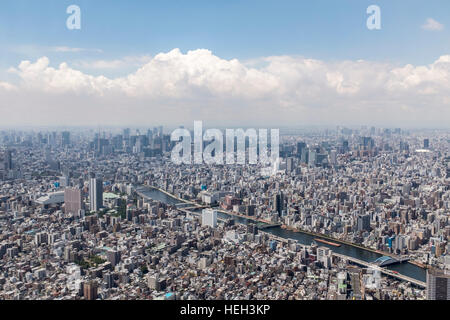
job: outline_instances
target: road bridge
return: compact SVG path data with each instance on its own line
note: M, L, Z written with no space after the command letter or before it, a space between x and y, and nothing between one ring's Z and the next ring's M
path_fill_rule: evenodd
M379 267L383 267L391 265L405 262L409 260L409 257L406 256L404 257L395 258L391 256L381 256L372 263L378 265Z
M378 270L382 273L398 279L412 283L417 286L424 288L426 288L426 283L407 276L400 274L388 269L384 268L381 267L376 264L365 261L355 258L347 256L342 255L334 252L332 252L332 255L340 258L344 260L346 260L365 267L372 268L376 270Z

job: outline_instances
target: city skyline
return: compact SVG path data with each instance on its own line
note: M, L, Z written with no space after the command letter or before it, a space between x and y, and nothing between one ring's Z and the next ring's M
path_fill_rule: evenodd
M143 131L128 129L101 133L93 131L0 131L0 299L117 300L393 300L448 300L447 286L450 268L448 211L450 207L450 182L449 131L409 130L366 127L292 133L280 136L279 156L269 173L264 164L212 165L205 162L176 165L171 156L176 144L160 125ZM251 143L246 148L250 159Z

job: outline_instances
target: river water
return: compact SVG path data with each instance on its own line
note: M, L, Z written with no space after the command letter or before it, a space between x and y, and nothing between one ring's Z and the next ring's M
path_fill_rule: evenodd
M344 255L359 259L365 261L372 262L383 255L376 253L360 248L349 245L343 244L339 247L330 246L324 243L318 243L318 245L330 247L335 252ZM310 245L316 236L314 236L304 233L287 230L280 227L272 227L274 228L264 229L265 232L287 239L293 239L304 245ZM402 263L400 264L392 265L387 267L388 269L396 271L406 276L425 282L426 280L426 272L424 269L410 263ZM150 198L167 204L174 205L182 202L158 190L146 187L140 187L138 190ZM236 223L245 224L252 223L254 222L243 217L232 216L218 211L218 217L223 218L233 218Z

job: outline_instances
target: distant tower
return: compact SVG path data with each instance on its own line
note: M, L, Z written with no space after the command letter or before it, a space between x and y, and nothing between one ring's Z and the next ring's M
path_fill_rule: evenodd
M317 152L313 150L309 150L308 163L308 164L310 167L314 167L316 165L317 161Z
M12 161L12 152L11 150L7 150L5 151L4 160L4 166L5 170L11 170L13 166Z
M292 157L288 157L286 160L286 171L287 173L291 173L293 171L294 167L294 162Z
M68 146L70 143L70 132L64 131L66 132L62 132L61 137L61 146Z
M297 154L298 158L301 158L303 149L305 149L307 147L306 143L302 142L298 142L297 145Z
M424 147L424 149L429 149L429 139L424 139L423 145Z
M275 175L280 169L280 158L278 158L273 162L272 169L272 173Z
M98 211L103 205L103 183L102 179L96 178L91 178L90 181L89 195L90 203L90 211Z

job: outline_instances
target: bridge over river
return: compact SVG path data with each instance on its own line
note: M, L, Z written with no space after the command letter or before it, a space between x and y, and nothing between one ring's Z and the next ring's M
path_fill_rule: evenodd
M342 243L340 247L330 247L334 255L338 255L356 264L363 266L377 268L385 274L403 280L407 281L424 288L426 276L425 268L418 266L406 261L406 257L395 257L395 261L387 258L383 258L383 254L378 253L358 247ZM187 204L178 207L185 212L191 214L200 214L203 207L196 203L179 198L166 192L153 187L141 186L135 191L142 197L148 199L152 199L176 206L183 202ZM267 228L258 228L266 230L261 231L267 233L281 241L287 241L287 239L291 239L303 245L310 245L318 235L312 235L302 232L296 232L289 230L285 230L278 226L274 226ZM245 217L222 212L218 209L218 221L225 221L231 217L235 219L236 223L245 224L254 223L258 222Z
M331 248L332 255L338 257L343 260L349 261L355 264L368 268L372 268L378 270L382 273L395 278L405 281L409 282L417 286L422 288L426 288L426 283L422 281L416 279L399 273L395 271L384 268L379 265L381 261L387 261L386 258L390 258L390 262L388 265L400 263L408 261L409 259L408 257L404 257L398 260L394 259L390 257L381 257L373 262L369 262L353 257L340 254L335 252ZM265 233L276 240L281 242L296 241L293 239L288 239L276 236L266 232Z
M418 286L419 287L426 288L426 283L410 277L406 276L394 271L384 268L380 267L378 264L372 263L367 262L353 257L345 256L334 252L331 254L340 258L368 268L372 268L376 270L379 270L380 272L392 277L400 279L414 284ZM398 260L397 263L399 262Z

